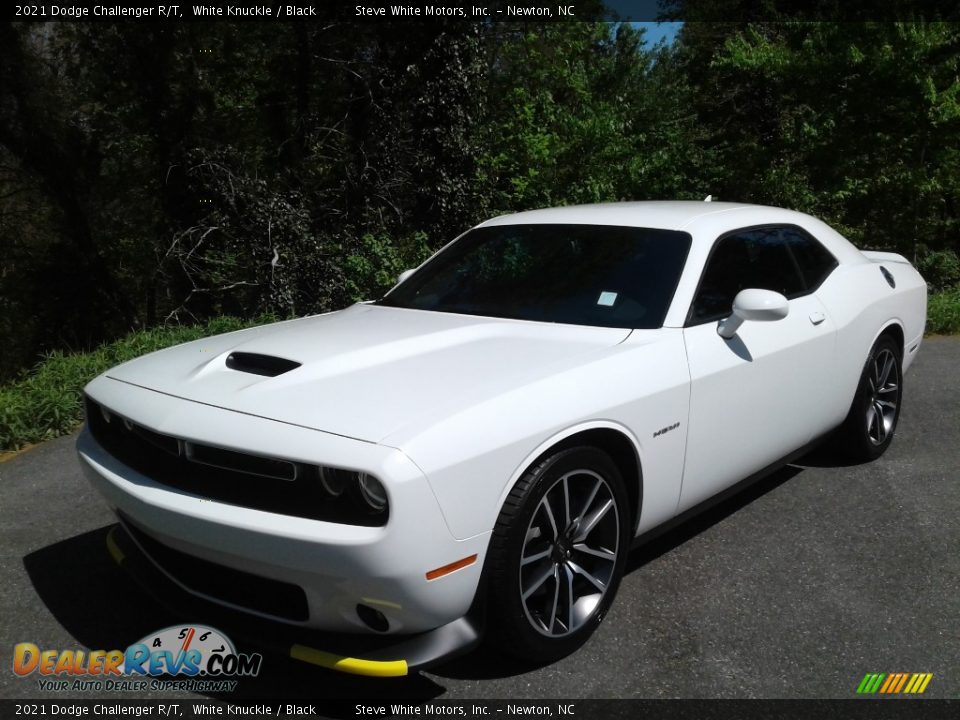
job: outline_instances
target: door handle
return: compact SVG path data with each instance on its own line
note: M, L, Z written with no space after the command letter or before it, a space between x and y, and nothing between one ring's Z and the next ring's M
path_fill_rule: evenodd
M810 313L809 318L810 322L814 325L818 325L825 320L825 316L822 312L817 311Z

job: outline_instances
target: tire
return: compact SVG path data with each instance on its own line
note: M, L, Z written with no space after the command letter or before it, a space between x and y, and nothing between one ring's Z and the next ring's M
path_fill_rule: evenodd
M488 617L492 640L505 652L538 663L553 662L582 646L603 620L616 594L628 555L631 518L625 484L617 467L607 454L593 447L577 447L558 451L527 472L513 488L502 509L492 535L489 555Z
M837 440L841 452L851 461L864 462L873 460L881 456L891 444L898 422L902 400L902 381L901 350L890 336L884 335L876 341L867 358L848 416L839 431Z

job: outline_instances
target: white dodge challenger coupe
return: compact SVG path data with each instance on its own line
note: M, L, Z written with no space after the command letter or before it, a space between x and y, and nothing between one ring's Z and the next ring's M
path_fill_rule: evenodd
M87 424L76 445L84 471L121 520L123 539L184 592L315 634L382 635L383 645L357 657L298 642L289 648L294 657L350 672L394 676L474 644L482 629L514 653L544 663L582 645L609 611L632 544L794 458L830 432L856 460L877 459L891 444L902 400L902 378L921 345L926 313L926 284L904 257L887 252L861 252L825 223L798 212L753 205L699 202L638 202L537 210L492 219L468 231L410 272L383 298L336 312L238 331L156 352L107 371L86 386Z

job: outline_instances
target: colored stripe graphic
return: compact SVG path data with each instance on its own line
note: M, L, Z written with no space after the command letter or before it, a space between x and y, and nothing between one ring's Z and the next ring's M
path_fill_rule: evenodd
M876 693L885 694L921 694L925 691L933 676L933 673L866 673L855 691L859 694L872 694Z
M922 694L932 678L932 673L915 673L912 678L905 691L906 693L917 694Z
M860 685L857 690L857 693L864 694L871 694L877 692L881 683L886 676L884 673L867 673L864 677Z
M882 686L879 691L881 694L885 694L891 691L896 684L897 680L899 680L900 674L898 673L891 673L887 678L887 679Z

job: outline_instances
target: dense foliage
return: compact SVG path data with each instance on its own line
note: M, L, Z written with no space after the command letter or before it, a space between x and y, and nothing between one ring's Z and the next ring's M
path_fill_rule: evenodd
M0 343L0 379L13 377L47 351L91 348L139 328L192 323L225 314L251 318L265 311L286 316L330 310L389 288L396 274L480 219L502 212L556 204L627 199L715 197L788 206L822 216L862 246L897 250L917 261L935 290L949 291L960 283L957 231L960 191L960 25L917 21L906 23L687 23L673 47L647 46L636 28L599 23L508 24L258 23L0 25Z

